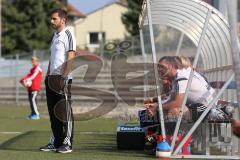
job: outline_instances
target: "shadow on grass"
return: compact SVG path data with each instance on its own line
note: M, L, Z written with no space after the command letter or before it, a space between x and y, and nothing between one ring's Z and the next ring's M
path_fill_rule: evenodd
M115 133L109 134L98 134L98 132L89 134L87 133L79 132L74 134L74 140L73 144L74 154L91 154L107 156L118 156L122 157L126 156L131 157L149 157L148 155L144 154L144 151L128 150L118 150L117 148L116 141L116 137ZM40 152L39 147L48 143L49 137L52 133L45 131L31 131L17 136L7 141L0 145L0 150L26 151L36 152Z
M19 146L17 143L17 142L21 141L27 137L32 135L33 133L34 135L34 131L31 131L24 133L13 138L5 142L0 145L0 150L9 150L24 151L36 151L36 149L32 148L26 148L26 146L22 147L22 145Z

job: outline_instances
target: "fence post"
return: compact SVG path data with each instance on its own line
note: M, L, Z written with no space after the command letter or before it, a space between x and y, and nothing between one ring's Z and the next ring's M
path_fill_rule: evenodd
M18 107L19 103L19 81L18 83L19 79L18 69L19 63L19 54L16 54L15 61L15 83L16 89L15 87L16 91L16 104Z
M131 39L132 45L131 55L134 56L135 45L134 44L135 39L134 38L136 37L132 37Z

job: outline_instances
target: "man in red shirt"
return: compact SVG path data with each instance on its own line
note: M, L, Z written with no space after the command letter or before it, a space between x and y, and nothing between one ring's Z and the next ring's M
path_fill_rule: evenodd
M35 56L33 56L32 59L32 64L33 66L28 74L20 80L20 83L25 87L28 89L28 96L31 109L31 114L26 118L30 119L34 119L35 120L40 119L40 118L37 106L36 99L37 95L41 88L42 74L42 70L40 67L39 63L39 59Z

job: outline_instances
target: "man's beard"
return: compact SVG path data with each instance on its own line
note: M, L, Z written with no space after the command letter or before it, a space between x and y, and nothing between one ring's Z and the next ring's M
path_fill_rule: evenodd
M51 24L52 28L56 29L58 27L54 24Z

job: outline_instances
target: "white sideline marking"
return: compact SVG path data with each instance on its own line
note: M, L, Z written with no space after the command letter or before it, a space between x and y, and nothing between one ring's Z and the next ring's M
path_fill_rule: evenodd
M109 135L116 134L116 132L101 132L103 131L97 132L98 131L93 132L89 132L85 131L87 132L83 131L84 132L78 132L74 134L88 135L94 135L92 134L102 135ZM10 134L8 135L13 134L22 134L22 132L0 132L0 134Z
M114 134L117 132L96 132L98 131L92 132L86 132L88 131L84 132L86 131L82 132L81 131L77 133L85 135L89 134L89 135L93 134L97 134L101 135L106 134ZM0 132L0 134L20 134L23 132Z
M21 134L23 132L0 132L0 134Z
M109 135L116 134L116 132L100 132L102 131L98 132L97 131L95 132L79 132L79 134L86 135L98 134L99 135L107 135L105 134ZM77 134L76 132L75 134Z

